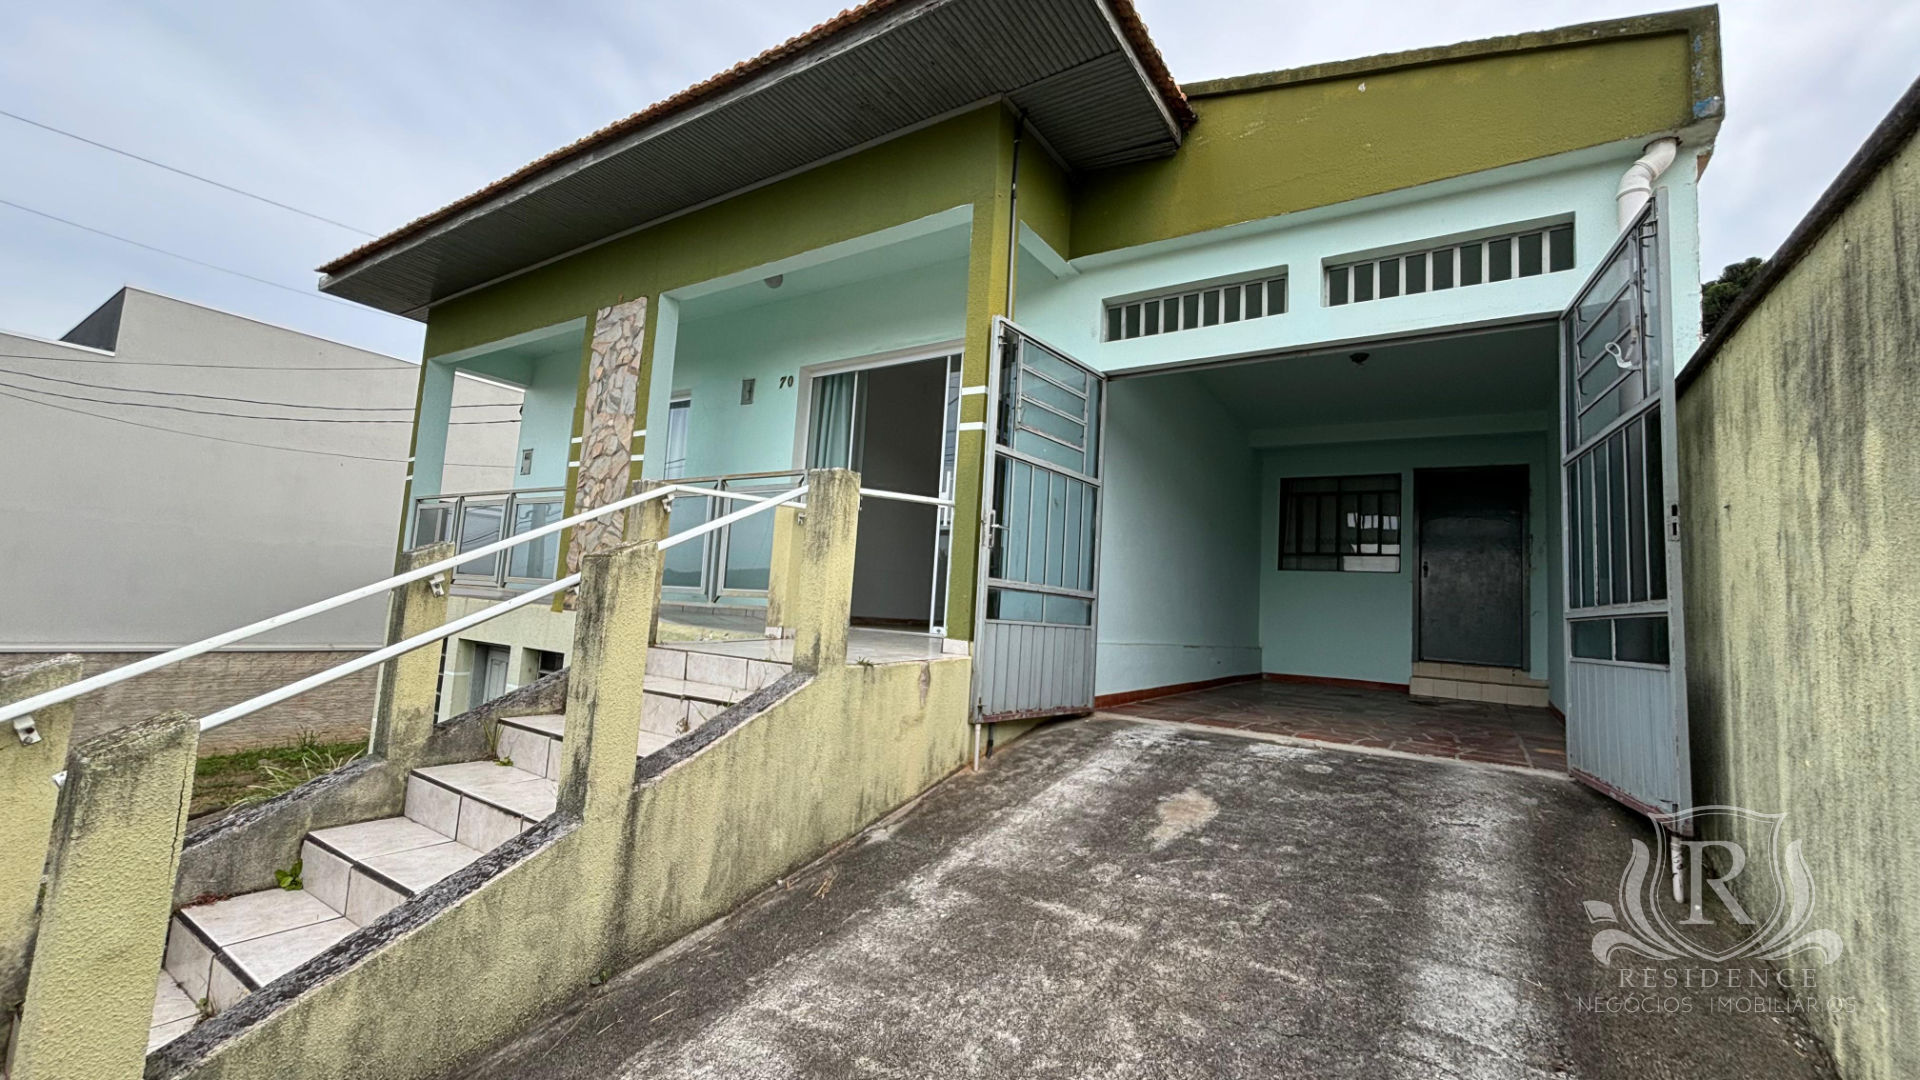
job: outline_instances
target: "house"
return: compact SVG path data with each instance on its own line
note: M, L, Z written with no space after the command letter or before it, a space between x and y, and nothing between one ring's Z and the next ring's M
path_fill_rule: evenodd
M5 490L0 565L6 565L9 599L0 612L0 663L9 666L63 653L81 654L89 675L265 617L380 576L391 564L392 516L406 473L407 424L418 374L413 364L129 286L119 291L58 341L0 332L0 456L13 465ZM204 713L347 659L381 643L384 610L377 599L272 633L243 648L215 652L84 701L79 722L82 736L171 707ZM511 474L520 395L504 385L459 379L447 478L464 489L504 489ZM372 674L259 714L208 739L207 749L289 744L309 732L326 739L361 737L372 706ZM78 566L87 567L85 588L72 578Z
M975 718L989 743L1034 718L1262 674L1559 709L1569 715L1574 769L1638 806L1669 810L1688 804L1671 546L1673 417L1663 386L1698 342L1697 184L1722 116L1715 9L1702 8L1178 87L1126 3L869 4L327 264L323 290L427 323L408 535L413 543L453 535L464 493L437 483L456 373L511 377L529 389L518 489L556 515L614 501L637 483L670 481L764 496L820 465L855 467L869 486L954 502L950 508L874 499L862 512L855 624L926 634L975 661ZM723 531L668 557L665 601L736 618L766 599L770 535L765 525ZM463 642L455 670L527 670L569 639L569 613L526 610ZM578 564L575 550L543 549L522 585ZM676 529L710 518L722 499L676 498ZM467 612L512 590L499 580L462 601ZM894 63L926 68L910 89L891 81ZM1574 397L1562 394L1562 364L1578 365Z
M131 1075L207 1080L299 1067L316 1075L442 1076L622 969L703 927L1042 719L1229 680L1289 680L1564 710L1571 770L1637 809L1690 806L1672 385L1698 340L1697 186L1722 115L1716 11L1708 7L1207 83L1178 85L1127 0L874 0L329 263L323 291L426 323L399 545L369 756L181 840L168 800L116 818L116 785L183 786L195 719L166 715L72 757L67 815L53 817L48 749L0 757L19 820L51 836L48 900L36 909L33 874L0 862L0 995L24 993L16 1055L50 1074ZM509 490L482 488L450 473L463 373L526 389ZM0 718L60 724L72 671L0 672ZM112 887L88 877L91 820L118 827ZM122 990L70 1008L62 979L83 967ZM103 904L119 912L112 935L85 934Z

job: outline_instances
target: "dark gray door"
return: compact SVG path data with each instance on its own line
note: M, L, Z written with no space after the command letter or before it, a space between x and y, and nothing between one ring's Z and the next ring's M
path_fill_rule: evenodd
M1525 665L1526 600L1524 551L1526 526L1527 474L1525 466L1421 470L1415 475L1415 499L1419 514L1420 602L1419 656L1430 661L1517 668Z

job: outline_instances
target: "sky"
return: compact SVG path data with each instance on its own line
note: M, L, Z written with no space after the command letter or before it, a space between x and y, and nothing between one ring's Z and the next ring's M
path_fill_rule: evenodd
M704 0L698 5L641 0L619 3L408 0L262 4L255 0L202 0L189 4L16 1L0 7L0 109L285 202L368 233L383 233L832 16L847 0ZM0 328L56 338L126 283L416 361L421 350L421 324L319 295L313 267L364 242L364 234L276 209L0 116L0 200L275 283L224 274L0 204ZM1920 70L1920 4L1907 0L1729 0L1721 5L1727 117L1702 189L1702 239L1707 277L1728 262L1773 251ZM1661 10L1656 2L1376 0L1365 4L1284 4L1269 0L1136 0L1176 79L1194 81Z

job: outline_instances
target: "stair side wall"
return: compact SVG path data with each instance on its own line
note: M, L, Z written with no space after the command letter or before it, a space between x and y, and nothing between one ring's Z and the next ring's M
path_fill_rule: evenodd
M315 959L306 984L267 988L154 1055L148 1077L206 1080L267 1075L295 1060L306 1074L405 1079L437 1077L483 1054L605 978L708 923L926 790L966 763L970 661L958 657L924 663L832 667L813 677L791 676L736 706L661 755L641 761L626 812L571 822L558 817L508 844Z

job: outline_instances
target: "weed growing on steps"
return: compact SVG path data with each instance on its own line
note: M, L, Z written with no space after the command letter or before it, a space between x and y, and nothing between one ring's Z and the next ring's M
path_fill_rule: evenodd
M502 756L499 751L500 730L501 726L497 719L488 719L485 726L485 735L487 751L487 755L497 766L510 767L513 763L511 758Z
M302 878L303 864L303 859L297 858L288 870L275 869L274 873L275 881L279 888L289 891L301 891L304 887Z

